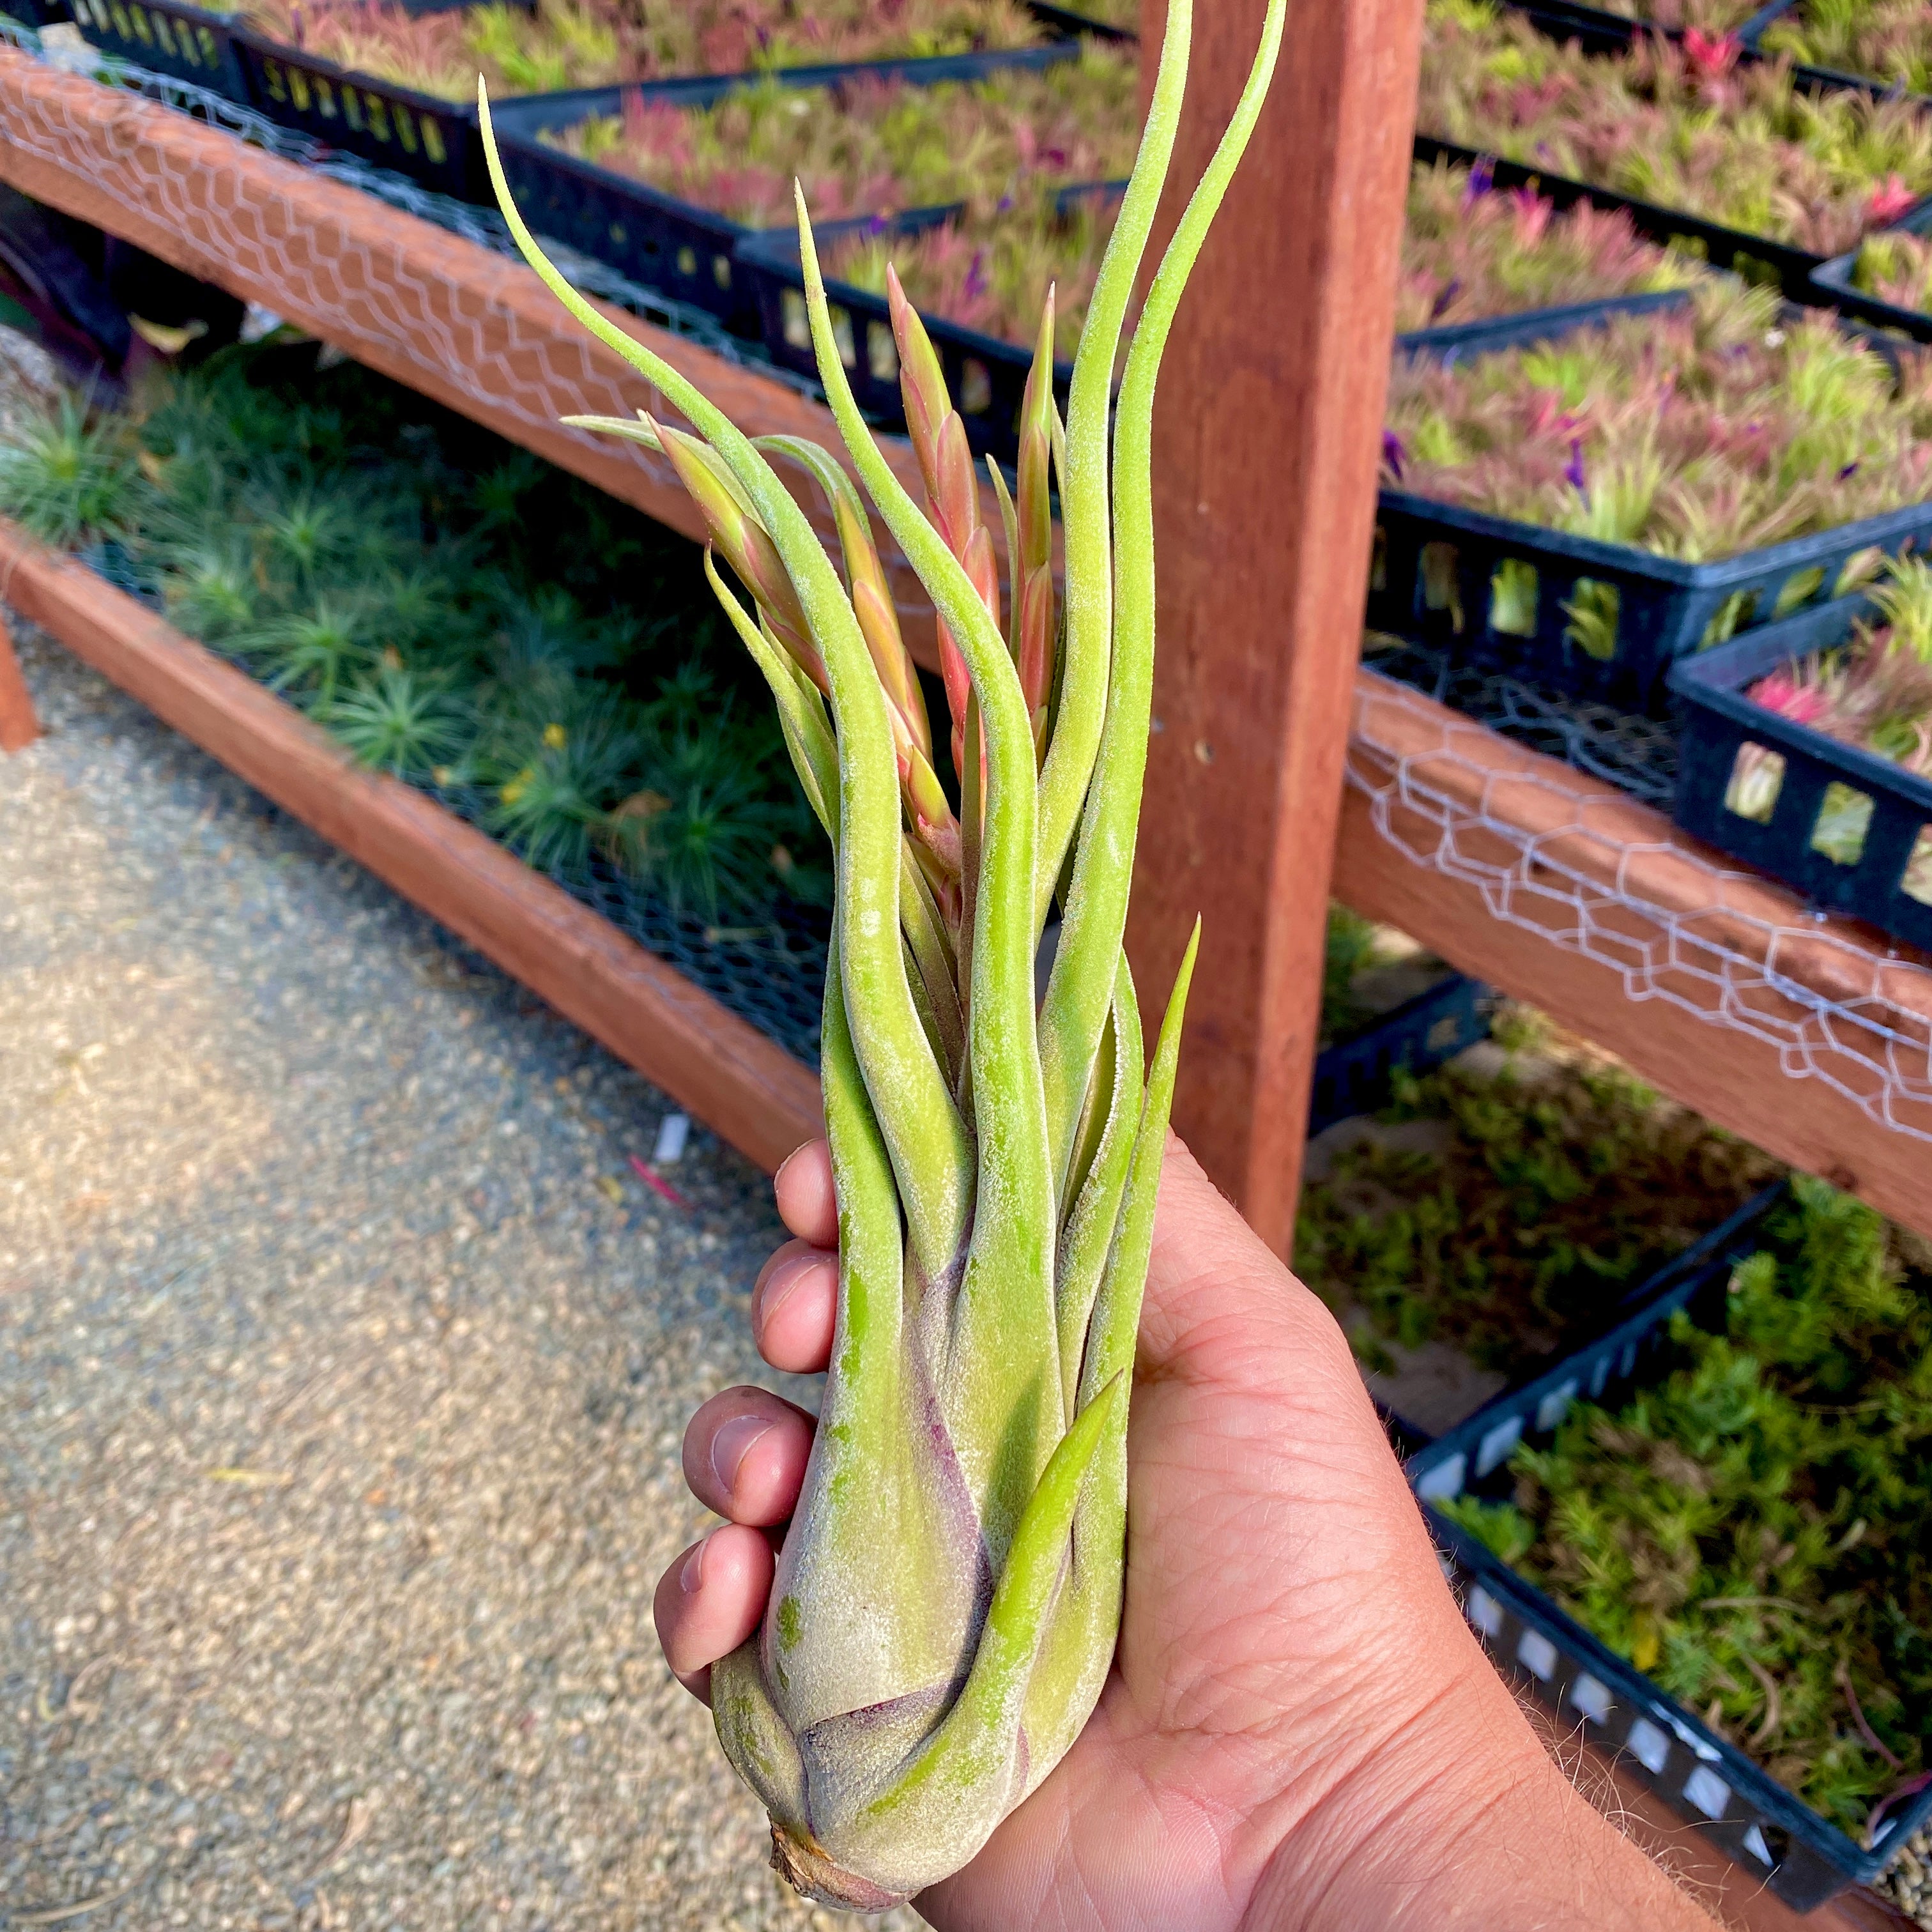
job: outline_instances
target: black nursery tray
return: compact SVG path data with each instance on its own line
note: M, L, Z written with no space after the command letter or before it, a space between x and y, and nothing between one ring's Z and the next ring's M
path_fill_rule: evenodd
M1872 98L1901 98L1932 110L1932 96L1909 93L1901 88L1874 76L1795 62L1792 71L1794 80L1815 92L1849 92L1862 93ZM1738 38L1753 55L1760 54L1762 34L1774 23L1802 3L1802 0L1774 0L1761 9L1739 29Z
M1814 300L1828 303L1846 315L1877 328L1897 331L1919 341L1932 341L1932 314L1905 308L1858 290L1852 281L1861 249L1855 248L1822 264L1813 275ZM1922 237L1932 232L1932 198L1921 202L1878 234L1903 232Z
M738 269L740 250L760 232L718 213L657 190L624 172L577 158L539 138L594 117L621 115L626 96L634 94L646 103L699 108L712 106L731 93L771 80L788 87L825 86L858 75L926 86L973 80L1012 68L1043 68L1078 56L1078 42L1070 39L1034 49L871 63L788 68L766 73L688 78L520 98L493 106L493 118L508 186L531 227L613 267L644 286L705 309L747 334L758 328L758 298Z
M928 314L923 319L974 451L1010 466L1017 458L1018 421L1033 356L1032 346L1012 344ZM836 279L826 282L827 303L842 360L860 410L896 427L903 425L903 401L888 303L884 296ZM764 346L775 362L808 376L818 374L805 302L805 284L797 234L788 228L762 232L745 242L739 258L756 300ZM821 258L839 242L860 233L909 236L943 223L960 211L956 205L860 218L814 228ZM1108 182L1070 185L1058 196L1062 206L1082 196L1118 194L1124 184ZM1056 361L1054 389L1064 417L1072 374L1071 362Z
M234 35L257 108L269 118L460 200L490 200L482 161L475 109L343 67L242 28Z
M1604 1336L1520 1388L1498 1397L1409 1457L1406 1471L1471 1624L1497 1665L1526 1679L1534 1695L1565 1725L1582 1722L1591 1741L1612 1750L1714 1844L1801 1912L1879 1874L1900 1845L1932 1814L1932 1787L1890 1810L1870 1850L1859 1846L1581 1626L1473 1537L1426 1505L1468 1492L1508 1494L1507 1460L1523 1438L1547 1440L1577 1398L1612 1406L1653 1376L1674 1314L1687 1309L1695 1320L1720 1322L1731 1269L1751 1249L1750 1232L1781 1190L1768 1190L1677 1262L1672 1283Z
M140 67L191 82L242 106L254 105L238 46L241 34L236 16L185 4L185 0L72 0L72 18L88 43Z
M1773 239L1705 220L1699 217L1500 158L1437 137L1418 134L1413 144L1415 160L1426 164L1439 159L1472 166L1480 160L1492 168L1494 185L1507 188L1529 187L1562 210L1583 201L1604 208L1624 210L1638 233L1664 246L1676 242L1717 268L1728 269L1748 280L1777 286L1790 300L1802 302L1812 300L1811 277L1826 258Z
M1312 1136L1345 1118L1376 1112L1388 1104L1398 1070L1420 1077L1488 1035L1490 993L1482 983L1452 971L1447 977L1322 1051L1318 1056L1312 1084L1308 1132Z
M1932 950L1932 780L1912 775L1890 761L1756 706L1745 694L1750 686L1789 661L1848 643L1857 621L1873 614L1866 598L1851 596L1771 625L1675 668L1670 681L1684 702L1681 766L1672 815L1678 826L1731 855L1774 874L1819 905L1866 920L1905 942ZM1784 761L1767 820L1744 816L1728 802L1741 758L1768 754ZM1828 802L1842 812L1864 800L1869 818L1857 856L1847 864L1816 848L1819 821ZM1916 861L1922 880L1910 878Z
M1891 553L1932 538L1932 504L1915 505L1720 560L1696 563L1435 501L1397 488L1380 492L1376 554L1367 607L1368 627L1448 652L1453 657L1627 710L1661 716L1668 701L1666 676L1672 664L1702 649L1711 625L1726 608L1733 630L1771 616L1784 596L1828 595L1845 563L1873 546ZM1678 291L1507 317L1428 334L1454 336L1454 353L1473 353L1528 345L1622 314L1666 310L1688 301L1688 292ZM1605 589L1616 596L1616 634L1608 656L1593 655L1576 638L1570 611L1583 586L1600 604ZM1506 563L1534 573L1534 613L1529 630L1497 626L1496 577Z

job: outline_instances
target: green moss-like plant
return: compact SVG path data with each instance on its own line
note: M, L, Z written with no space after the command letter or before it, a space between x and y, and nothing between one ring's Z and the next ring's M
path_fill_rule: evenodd
M609 862L674 908L707 920L765 922L784 904L823 899L826 882L809 862L808 812L789 770L781 730L704 662L736 668L696 552L590 490L356 368L287 373L288 350L226 350L196 372L157 376L127 412L90 414L73 398L32 419L0 460L0 512L70 548L113 536L177 624L289 697L370 766L446 791L534 866L572 874Z
M1508 1502L1468 1496L1438 1508L1554 1598L1569 1613L1849 1834L1862 1841L1876 1808L1924 1770L1932 1726L1932 1278L1874 1212L1816 1181L1798 1180L1796 1205L1772 1221L1765 1248L1736 1270L1719 1330L1673 1318L1671 1364L1616 1408L1574 1406L1546 1448L1523 1445L1511 1459L1514 1494Z
M1562 1050L1543 1024L1517 1010L1498 1021L1496 1040L1507 1057L1499 1071L1475 1070L1454 1061L1422 1078L1401 1078L1382 1133L1339 1154L1328 1178L1306 1188L1298 1221L1294 1264L1303 1280L1343 1317L1358 1354L1371 1368L1393 1370L1392 1346L1412 1350L1432 1341L1450 1343L1478 1366L1520 1378L1600 1327L1616 1300L1732 1212L1775 1172L1764 1156L1659 1096L1620 1067Z

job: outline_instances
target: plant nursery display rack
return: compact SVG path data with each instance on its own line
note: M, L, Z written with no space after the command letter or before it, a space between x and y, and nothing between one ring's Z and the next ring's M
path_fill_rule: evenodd
M1286 1253L1292 1236L1317 1049L1326 903L1333 896L1616 1054L1666 1094L1932 1236L1932 958L1834 916L1673 829L1663 810L1359 662L1398 250L1410 164L1420 10L1406 0L1294 1L1288 62L1193 286L1164 378L1156 478L1162 646L1129 950L1142 985L1167 982L1197 909L1208 919L1175 1111L1178 1130L1267 1240ZM0 50L0 181L248 300L694 538L702 536L689 496L658 456L560 427L563 416L666 412L662 397L574 326L506 244L496 218L369 170L178 84L74 70L16 28ZM755 1161L772 1168L820 1121L814 1070L424 794L362 769L292 706L86 568L0 526L0 598L554 1004ZM803 386L670 304L607 308L751 431L838 442L829 412ZM1883 1907L1853 1892L1802 1920L1633 1784L1624 1802L1754 1926L1881 1924ZM1196 178L1252 55L1247 9L1202 8L1174 180ZM32 736L32 710L8 650L0 646L0 748ZM914 650L932 652L930 609L902 558L890 564ZM910 446L888 437L890 460L912 482ZM624 292L590 270L592 292Z

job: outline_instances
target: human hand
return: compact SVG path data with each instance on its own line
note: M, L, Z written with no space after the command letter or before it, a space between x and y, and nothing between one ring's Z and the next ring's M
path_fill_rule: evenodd
M1068 1755L964 1870L920 1897L920 1911L943 1932L1010 1932L1017 1927L1220 1932L1220 1928L1508 1928L1560 1923L1592 1932L1708 1932L1711 1922L1578 1797L1546 1756L1456 1608L1340 1329L1244 1225L1177 1140L1169 1142L1132 1393L1126 1598L1116 1660L1094 1714ZM686 1430L683 1467L694 1495L729 1520L676 1562L658 1584L655 1612L667 1659L689 1688L706 1696L710 1668L758 1629L774 1571L772 1544L801 1490L813 1418L768 1391L737 1388L704 1404ZM837 1300L836 1216L827 1150L815 1142L790 1157L775 1182L780 1214L794 1234L760 1273L751 1311L760 1352L777 1369L812 1373L829 1360Z

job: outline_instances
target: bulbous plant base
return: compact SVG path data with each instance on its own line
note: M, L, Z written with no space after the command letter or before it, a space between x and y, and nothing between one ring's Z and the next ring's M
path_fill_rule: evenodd
M888 1891L841 1867L808 1833L802 1838L776 1823L772 1826L772 1865L800 1894L823 1904L856 1912L875 1913L905 1903L909 1894Z

